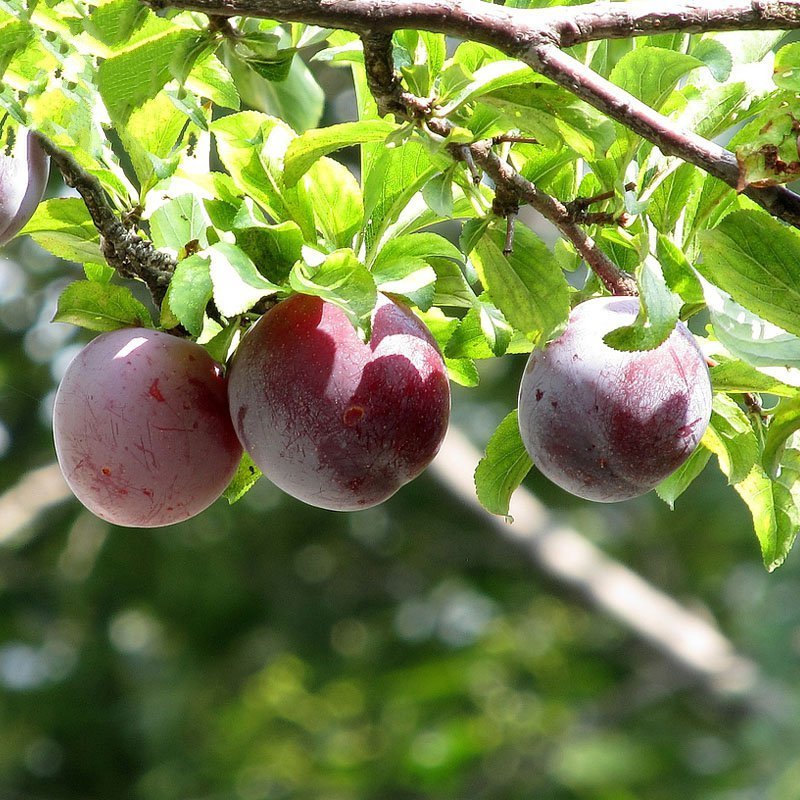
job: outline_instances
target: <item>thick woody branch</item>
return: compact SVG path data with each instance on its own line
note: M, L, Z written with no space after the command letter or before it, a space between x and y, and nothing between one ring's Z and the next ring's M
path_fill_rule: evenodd
M288 22L292 21L348 30L361 34L371 31L391 32L401 28L423 29L495 45L515 56L545 38L562 47L585 42L613 38L624 38L670 32L702 33L706 31L788 29L800 27L800 3L796 0L636 0L626 3L597 2L581 6L535 9L509 8L480 0L460 0L456 3L445 0L147 0L153 8L181 8L218 16L253 16Z
M175 261L167 254L156 250L151 243L141 238L120 221L107 199L104 191L96 178L84 170L70 154L57 147L45 137L38 135L39 141L63 175L65 183L79 192L101 237L101 249L110 266L114 267L122 277L144 280L149 289L157 306L161 304L175 268Z
M657 146L666 155L673 155L700 168L734 188L741 189L739 167L733 153L706 139L680 127L631 95L623 91L566 53L553 46L542 46L524 56L522 60L544 75ZM745 187L743 193L775 216L800 228L800 197L784 187L775 186L766 188Z
M191 9L219 16L242 15L301 22L354 31L367 38L391 35L392 31L403 28L424 29L491 45L528 64L663 150L701 168L736 189L741 190L739 170L734 154L690 132L676 129L675 124L558 49L587 41L681 31L694 34L713 31L765 29L785 30L800 28L800 0L636 0L626 3L591 3L587 5L541 9L508 8L479 0L460 0L457 4L440 0L148 0L151 7ZM774 216L800 227L800 197L784 187L744 188L744 193ZM381 104L389 99L377 97Z

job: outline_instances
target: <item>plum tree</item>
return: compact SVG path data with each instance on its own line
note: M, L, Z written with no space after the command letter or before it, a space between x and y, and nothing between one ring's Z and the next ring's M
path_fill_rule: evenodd
M182 521L199 513L219 497L235 473L242 453L228 413L225 378L219 366L201 346L162 332L141 328L125 328L102 334L89 343L69 365L57 391L54 410L54 435L57 457L67 483L81 502L99 517L122 526L157 527Z
M49 159L32 132L20 128L8 152L0 153L0 246L11 240L30 219L42 198L47 182L49 170Z
M370 343L362 342L345 313L332 303L311 296L295 295L272 308L241 341L230 370L229 391L231 415L241 442L267 477L287 493L312 505L333 510L357 510L383 502L426 467L439 449L448 424L450 404L449 384L443 359L429 332L408 308L380 295L373 316Z
M519 425L523 443L540 471L558 485L579 497L605 502L619 501L644 494L679 467L695 449L709 422L711 410L711 387L707 364L688 328L680 321L665 342L653 350L626 352L616 350L604 343L603 336L610 331L633 322L638 313L638 300L627 297L598 297L576 306L562 335L530 356L519 391Z

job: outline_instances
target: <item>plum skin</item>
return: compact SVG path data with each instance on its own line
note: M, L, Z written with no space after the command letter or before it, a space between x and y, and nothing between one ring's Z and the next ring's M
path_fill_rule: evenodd
M371 341L363 343L341 308L313 296L293 295L267 312L244 337L231 364L228 387L231 416L243 446L268 478L288 494L316 507L339 511L363 509L381 503L428 466L440 447L448 425L450 406L449 384L443 359L428 330L408 308L380 295L372 319Z
M43 196L47 183L49 171L49 159L32 132L20 127L11 154L0 153L0 246L5 244L17 234L31 218Z
M220 496L237 469L243 451L230 421L225 378L222 369L200 345L162 332L141 328L127 328L101 334L89 343L69 365L56 393L53 418L53 433L59 465L72 492L92 513L116 525L132 527L158 527L183 521L201 512Z
M602 341L605 333L633 322L639 310L638 299L627 297L598 297L579 304L573 311L563 335L530 355L519 390L519 426L523 442L536 467L553 482L578 497L603 502L615 502L645 494L679 467L694 451L710 421L712 393L707 363L688 328L680 321L666 341L651 351L617 352Z

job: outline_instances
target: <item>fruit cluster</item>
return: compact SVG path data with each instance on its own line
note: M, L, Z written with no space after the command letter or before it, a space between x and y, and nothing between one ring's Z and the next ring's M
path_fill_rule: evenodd
M372 314L370 341L363 342L342 309L317 297L296 294L274 306L244 335L226 372L201 345L157 330L126 327L99 335L70 363L55 397L53 430L58 461L69 486L84 505L101 518L122 526L155 527L183 521L201 512L221 495L237 471L244 448L264 474L285 492L311 505L332 510L359 510L384 501L428 466L441 446L449 421L450 393L445 362L428 329L407 306L380 295ZM519 421L521 440L540 472L576 496L604 502L623 500L645 493L678 468L695 449L708 424L711 411L711 388L707 364L691 333L681 322L656 349L623 353L603 343L605 333L635 321L640 303L630 297L599 297L576 306L562 335L531 355L519 388ZM34 136L23 130L9 153L0 157L0 245L9 240L26 224L41 199L47 179L49 161Z

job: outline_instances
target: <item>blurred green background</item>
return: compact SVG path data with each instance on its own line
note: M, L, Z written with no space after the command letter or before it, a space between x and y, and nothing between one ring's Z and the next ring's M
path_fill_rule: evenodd
M800 559L795 552L773 576L764 573L745 507L711 468L670 511L653 496L611 507L577 502L533 474L526 483L558 517L701 616L715 620L741 653L757 662L762 673L749 694L734 698L692 681L667 657L535 568L522 549L502 537L427 473L379 508L342 515L308 508L263 481L232 509L221 500L198 518L153 532L112 528L69 500L34 516L36 482L25 484L32 505L22 525L0 515L0 798L162 799L202 798L225 800L475 798L787 800L800 797L797 706L800 651ZM30 471L54 461L48 412L57 379L86 334L48 322L59 286L77 275L77 267L56 262L22 239L0 259L0 510ZM514 403L523 356L485 365L480 388L454 394L454 421L480 445Z
M263 481L231 509L223 500L186 524L150 531L114 528L94 518L73 500L46 506L49 484L34 470L54 463L49 413L59 376L89 334L50 321L59 289L81 273L21 238L0 255L0 800L634 800L799 800L800 786L800 551L773 575L764 572L747 510L712 466L669 511L654 495L611 507L576 501L532 473L525 484L565 523L727 635L739 653L759 665L755 679L737 697L691 678L674 661L535 565L521 547L506 539L428 472L381 507L347 515L307 508ZM514 407L524 355L481 365L482 381L478 390L454 390L453 420L481 449L499 421ZM340 71L319 73L327 99L325 123L346 117L353 107ZM62 191L52 176L50 194Z

